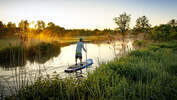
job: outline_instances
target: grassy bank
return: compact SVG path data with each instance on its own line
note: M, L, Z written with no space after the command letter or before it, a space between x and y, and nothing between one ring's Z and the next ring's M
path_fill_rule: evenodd
M47 36L31 37L26 40L28 41L23 42L25 41L20 40L20 38L16 36L12 36L10 37L6 37L0 38L0 50L8 47L11 45L14 46L21 46L22 41L25 45L30 46L34 44L37 44L41 42L45 42L50 43L54 41L58 41L60 44L64 46L67 45L71 44L76 43L79 41L80 37L82 37L83 38L85 42L101 42L106 40L104 39L108 39L107 36L76 36L63 37L58 39L57 37L57 39L50 37L52 38L45 37Z
M108 63L107 64L103 64L92 73L89 74L87 79L71 79L73 78L60 79L58 75L52 78L49 76L45 78L40 78L33 84L20 90L17 96L7 98L7 100L17 99L28 100L101 100L105 99L116 100L177 100L177 58L177 42L167 42L165 43L154 43L145 48L133 51L126 56Z
M42 64L49 60L50 59L59 55L61 51L61 47L59 43L57 42L50 43L40 42L42 43L35 44L28 47L27 47L24 45L19 46L15 46L7 47L3 49L0 49L0 67L9 68L7 67L11 67L24 66L25 65L27 60L31 62L35 62L42 63Z

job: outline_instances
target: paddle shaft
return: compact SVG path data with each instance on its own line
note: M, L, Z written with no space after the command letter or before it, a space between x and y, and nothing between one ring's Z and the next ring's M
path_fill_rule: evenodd
M87 48L87 43L85 43L86 51L86 64L87 62L87 51L88 53Z

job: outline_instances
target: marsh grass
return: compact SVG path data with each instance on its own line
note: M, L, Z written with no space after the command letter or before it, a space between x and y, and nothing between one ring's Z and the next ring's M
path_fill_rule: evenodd
M10 47L6 48L0 51L0 64L5 67L10 67L19 66L23 66L25 64L24 60L25 62L25 55L24 48L22 47Z
M60 44L56 42L48 43L42 43L44 42L28 47L24 46L26 45L16 46L11 46L0 50L0 67L4 68L5 70L12 69L11 73L13 75L9 75L10 79L7 79L3 77L0 77L0 96L1 100L4 100L5 96L13 95L17 95L19 90L29 85L33 85L33 82L37 80L35 79L42 76L41 75L33 72L32 73L36 75L28 75L31 73L28 73L25 67L24 67L28 59L29 60L33 62L35 62L34 61L42 63L46 62L47 60L53 57L58 56L59 53L60 55ZM39 72L40 74L40 70L39 68Z
M0 99L3 100L5 97L5 89L1 81L3 80L0 80Z
M69 78L61 79L58 74L52 78L49 76L46 78L40 78L32 85L21 88L17 95L15 97L16 99L29 100L108 100L106 99L113 100L177 100L177 70L177 63L176 42L167 42L169 43L152 44L146 48L137 50L131 52L125 56L108 63L102 64L96 70L91 73L88 73L87 79L76 79L71 77Z
M29 46L31 47L26 47L25 45L17 46L12 46L5 48L1 50L0 51L0 65L5 68L12 67L23 66L25 65L27 60L28 60L32 62L36 61L36 62L40 63L44 63L50 59L50 58L58 56L60 54L61 50L60 44L57 42L47 43L41 42L41 43L33 45Z
M136 48L146 47L149 41L145 40L136 40L133 42L133 46Z

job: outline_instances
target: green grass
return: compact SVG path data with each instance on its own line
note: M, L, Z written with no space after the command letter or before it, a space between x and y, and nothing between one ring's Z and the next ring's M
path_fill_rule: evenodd
M45 63L45 62L54 57L56 57L60 54L61 50L61 47L59 43L58 42L48 43L40 42L42 43L35 44L28 47L24 46L26 45L16 46L7 47L5 48L0 50L0 66L5 68L12 67L23 66L25 65L27 60L29 60L31 62Z
M9 38L5 37L4 38L0 38L0 50L5 48L9 47L9 43L12 45L17 45L15 46L19 45L20 41L20 40L14 37L7 37Z
M1 50L0 51L0 66L8 68L6 67L24 66L26 62L25 61L25 50L24 48L20 46L20 47L18 46L14 46L16 47L8 47Z
M20 90L17 96L15 96L16 99L29 100L88 100L177 100L177 48L177 43L172 42L164 43L155 43L145 48L133 51L126 56L115 60L106 64L103 64L92 73L90 73L86 79L76 79L70 78L62 79L57 75L53 78L48 77L46 78L40 78L33 84Z
M69 36L71 37L63 37L57 41L61 43L61 46L64 46L68 45L73 44L79 41L80 37L82 37L84 40L84 42L89 42L104 41L106 37L106 36L71 36L73 37ZM12 37L6 37L0 38L0 50L4 49L5 48L10 47L10 45L13 46L21 46L22 44L20 38L14 36ZM40 43L41 42L47 42L43 40L34 39L34 38L32 39L23 43L26 43L24 44L29 46Z
M145 47L147 45L147 41L143 40L136 40L133 42L133 46L136 47Z

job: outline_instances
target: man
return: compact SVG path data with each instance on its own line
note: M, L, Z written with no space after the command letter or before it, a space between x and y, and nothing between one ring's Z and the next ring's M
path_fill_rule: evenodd
M76 53L75 58L76 66L77 64L77 60L79 57L80 61L80 65L84 65L82 63L82 49L86 52L87 52L85 48L84 49L83 39L81 37L79 42L77 42Z

